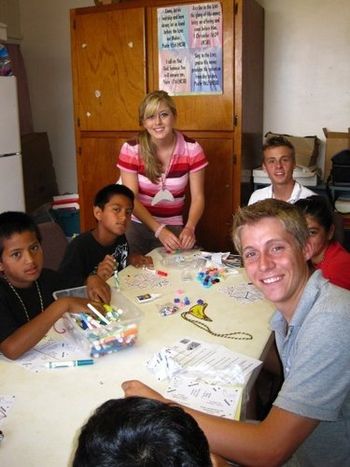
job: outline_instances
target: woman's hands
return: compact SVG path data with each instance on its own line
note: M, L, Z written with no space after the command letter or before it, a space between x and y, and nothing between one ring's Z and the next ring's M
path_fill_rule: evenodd
M189 249L193 248L196 242L195 232L194 228L193 228L189 226L185 226L179 236L179 239L181 244L181 248L184 249Z
M164 227L160 232L158 238L164 246L167 251L174 251L178 249L182 248L180 239L172 232L166 227Z
M172 232L168 228L164 227L159 234L158 238L164 246L167 251L174 251L178 249L190 249L194 247L196 241L194 229L188 226L185 226L178 237Z

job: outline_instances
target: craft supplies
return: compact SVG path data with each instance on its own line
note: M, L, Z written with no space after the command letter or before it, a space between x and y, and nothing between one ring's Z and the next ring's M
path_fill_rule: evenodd
M230 268L238 268L242 267L242 259L240 255L236 255L229 253L230 254L226 254L222 255L221 260L224 265Z
M155 294L145 293L147 294L139 295L136 298L136 299L139 304L141 304L148 303L154 300L155 300L161 296L160 294Z
M120 281L118 271L118 269L116 268L113 274L114 280L114 284L117 289L120 289Z
M253 338L252 334L244 331L235 331L227 333L219 333L210 328L204 321L210 322L212 323L213 321L206 312L207 305L202 299L198 299L197 304L192 306L189 310L181 313L181 317L185 320L214 336L231 339L242 340L252 340Z
M97 310L92 304L88 303L87 305L90 310L93 311L93 312L100 320L106 324L110 324L109 323L108 319L105 318L102 313Z
M159 306L159 312L161 316L167 316L171 315L175 313L179 310L179 308L178 306L174 304L169 302L170 303L166 303Z
M198 266L198 261L200 258L200 250L184 250L178 249L173 252L169 252L164 248L159 248L159 253L162 258L162 264L167 267L180 269L185 268L189 268L198 269L199 265Z
M153 267L146 267L145 270L146 270L161 277L167 277L168 275L167 271L159 270L154 269L154 265Z
M224 276L225 270L221 268L213 267L208 267L203 270L199 271L197 274L197 279L201 284L202 286L207 288L210 287L215 284L219 283Z
M46 367L50 369L62 368L75 367L90 365L94 364L95 363L93 359L78 359L80 360L64 361L54 361L46 363Z
M86 313L65 314L64 318L66 330L71 333L83 351L86 351L91 357L96 358L132 346L136 341L138 334L139 325L143 315L141 310L120 292L113 296L114 303L110 305L104 305L105 315L101 313L93 306L89 307L95 315L91 316Z

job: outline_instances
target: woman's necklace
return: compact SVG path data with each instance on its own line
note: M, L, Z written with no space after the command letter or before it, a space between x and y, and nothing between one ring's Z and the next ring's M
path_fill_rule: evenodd
M160 179L161 188L160 189L154 196L151 202L152 207L162 201L173 201L174 197L172 193L166 188L166 179L170 170L172 161L172 157L176 144L177 139L175 134L173 143L171 148L169 160L165 170L164 171L161 176Z
M30 321L30 318L26 307L22 299L14 287L5 275L4 277L5 279L10 288L18 299L21 304L28 322ZM44 310L43 300L38 282L36 280L35 283L40 302L41 312L45 311Z

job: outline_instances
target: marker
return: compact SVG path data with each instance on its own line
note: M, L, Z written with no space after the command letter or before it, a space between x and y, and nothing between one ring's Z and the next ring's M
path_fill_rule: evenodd
M92 359L80 359L82 360L62 361L55 361L46 363L46 367L51 369L60 368L74 367L90 365L94 364L94 360Z
M103 315L103 314L98 311L94 306L89 303L87 305L89 309L95 313L95 315L99 317L104 323L108 325L110 323Z

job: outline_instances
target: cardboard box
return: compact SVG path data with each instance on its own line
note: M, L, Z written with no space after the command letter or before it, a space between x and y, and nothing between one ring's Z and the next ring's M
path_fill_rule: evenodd
M348 132L343 132L329 131L325 128L322 128L326 138L325 165L324 170L323 179L326 183L332 167L332 162L331 158L337 153L344 149L350 148L350 129L348 129Z

